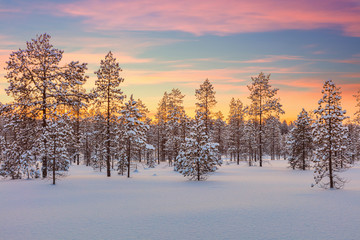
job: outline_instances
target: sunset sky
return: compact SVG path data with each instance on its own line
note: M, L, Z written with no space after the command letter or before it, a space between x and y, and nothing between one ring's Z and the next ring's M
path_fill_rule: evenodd
M360 0L354 0L268 0L209 0L205 1L183 0L71 0L56 1L52 0L0 0L0 102L7 102L11 100L4 91L8 85L4 77L5 73L4 66L11 52L26 47L25 42L44 32L51 34L54 47L65 51L63 62L78 60L89 64L88 74L90 78L86 86L89 90L94 86L95 76L93 72L98 69L100 61L111 50L122 67L125 80L122 88L127 95L134 94L134 98L141 98L151 112L155 113L157 105L164 92L178 87L185 96L184 104L189 115L194 116L195 100L195 90L207 77L214 86L218 103L215 112L220 110L227 115L231 97L240 98L244 104L249 104L247 87L251 82L251 76L256 76L260 72L271 73L271 84L279 89L278 95L286 113L281 119L294 120L303 107L308 110L316 108L321 95L321 89L325 80L331 79L342 89L343 105L351 118L354 113L356 101L353 96L360 88Z

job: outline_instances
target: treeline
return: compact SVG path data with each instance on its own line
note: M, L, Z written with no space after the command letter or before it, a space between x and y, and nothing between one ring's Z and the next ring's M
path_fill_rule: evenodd
M251 78L251 83L248 87L249 91L250 106L244 106L240 99L232 98L229 104L229 114L225 117L222 113L213 111L216 104L215 91L208 78L195 91L196 100L196 115L191 119L185 112L183 104L184 96L179 89L173 89L169 92L165 92L159 103L154 120L147 117L149 111L141 100L124 94L120 87L124 79L119 76L122 70L110 51L101 62L96 75L95 88L87 93L83 87L88 78L86 74L87 64L75 61L60 67L63 51L54 48L50 43L50 36L45 33L28 42L26 49L13 52L6 64L8 87L6 91L15 101L1 106L0 133L1 160L0 175L14 179L25 178L51 177L55 185L56 176L66 174L70 164L84 164L105 172L110 178L112 171L130 177L131 169L136 167L136 163L145 164L149 167L154 167L161 162L166 162L182 175L198 180L205 179L208 173L213 172L222 164L222 157L227 157L238 164L242 161L247 161L249 166L263 166L263 155L269 155L271 159L287 158L292 169L309 169L312 162L315 170L315 183L323 187L338 188L343 186L344 180L336 174L347 168L355 161L359 159L359 127L356 123L343 124L345 112L341 109L339 89L330 81L326 82L323 90L324 96L319 102L319 107L313 114L303 110L294 123L280 122L280 115L284 113L277 95L278 90L270 85L270 76L263 73Z

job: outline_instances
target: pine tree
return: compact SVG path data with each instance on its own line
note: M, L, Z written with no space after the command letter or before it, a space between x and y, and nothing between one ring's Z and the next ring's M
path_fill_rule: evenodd
M260 164L260 167L262 167L263 143L263 123L264 119L273 113L279 114L283 114L284 112L278 98L275 98L278 90L277 88L272 89L269 83L270 78L270 74L266 76L262 72L256 77L252 77L252 84L248 86L250 93L249 99L251 100L251 104L248 111L250 116L252 116L257 123L258 129L258 148Z
M357 109L354 115L354 121L355 125L350 129L350 134L353 144L352 146L353 152L354 153L352 161L354 161L355 158L359 160L360 156L360 89L355 96L354 94L354 96L356 99L357 104L356 105L356 109Z
M218 147L220 155L224 154L225 150L225 144L226 126L226 122L222 119L224 119L224 117L221 111L220 111L215 114L215 118L212 136L213 136L213 142L218 143Z
M205 126L205 132L209 137L209 135L211 128L211 120L212 114L211 109L216 105L215 94L214 88L208 79L206 79L203 84L201 84L199 89L196 89L195 94L196 98L198 101L196 104L197 112L202 115L202 118L204 122Z
M275 160L276 155L277 156L279 160L280 156L281 148L281 131L280 127L281 123L277 117L270 116L270 117L265 120L264 130L265 140L266 146L264 150L270 155L271 160Z
M81 115L84 115L84 111L87 107L89 101L93 98L93 94L87 94L83 86L86 82L88 78L85 74L85 70L87 70L86 65L82 65L82 68L78 68L78 62L72 62L65 68L66 75L68 78L68 84L64 88L66 89L67 97L66 99L69 101L69 115L71 119L71 125L73 129L71 139L72 140L71 151L75 161L79 165L80 158L80 154L81 142L84 137L81 124L82 122Z
M355 113L355 118L354 120L359 126L360 122L360 90L356 93L358 94L353 95L356 99L357 104L356 105L357 111Z
M198 114L193 126L191 130L190 137L186 138L185 142L181 144L179 153L176 158L175 167L174 169L186 177L188 177L192 180L205 180L208 174L217 170L217 166L221 166L222 162L221 158L219 157L218 144L210 141L209 137L206 132L206 123L202 118L203 114Z
M254 121L250 120L248 121L247 121L244 127L244 135L245 147L247 152L248 158L248 165L251 166L253 165L253 161L257 160L256 159L256 147L257 143L256 132L256 127Z
M44 136L46 138L48 146L48 150L49 166L49 170L52 174L53 186L56 182L56 175L63 176L69 168L71 159L70 160L70 155L67 149L67 145L69 144L69 137L72 135L70 127L67 123L66 116L60 116L55 120L50 121L47 125L48 130Z
M82 74L86 68L86 64L80 64L76 61L62 67L59 66L63 54L63 50L55 49L50 43L50 35L44 33L27 43L27 47L25 50L19 49L18 51L11 53L9 60L6 67L7 73L4 78L8 78L9 86L5 91L14 98L13 108L19 107L26 107L31 110L31 115L37 119L41 119L41 124L39 130L43 135L46 134L47 126L48 121L59 106L68 106L74 103L71 101L72 93L67 91L70 85L75 85L80 83L74 80L77 74ZM48 158L47 154L43 154L42 163L42 174L43 178L47 178ZM41 137L43 140L41 152L48 152L48 145L45 137Z
M152 157L154 150L155 152L155 147L153 145L147 144L146 145L146 165L150 168L154 168L156 164L155 158L153 157Z
M137 102L134 100L132 94L128 102L126 102L121 111L120 122L123 127L123 131L121 134L124 144L126 147L125 153L128 173L127 177L130 178L130 167L133 150L134 145L146 144L146 132L150 127L141 121L142 116L140 112L137 107Z
M94 93L96 97L95 102L97 107L101 108L106 120L106 137L105 141L106 147L106 158L107 176L110 177L111 175L111 146L114 138L113 129L113 125L116 120L115 115L119 110L124 97L123 93L119 87L119 85L125 80L119 76L122 70L119 65L119 64L113 56L111 51L105 56L105 60L101 60L100 66L99 70L95 72L98 78L95 82L95 86Z
M310 168L310 161L312 160L313 150L312 131L311 124L311 120L306 110L302 109L295 122L294 121L295 127L291 129L288 141L287 143L289 150L290 155L288 160L290 165L293 169L300 169L305 170Z
M351 144L349 144L348 148L349 156L351 160L351 164L354 164L355 160L357 160L359 159L360 151L360 126L354 123L348 123L345 125L348 129L349 135L349 142L353 143Z
M167 136L165 145L168 155L169 161L169 165L172 165L172 163L179 151L179 149L183 139L182 136L182 129L181 125L184 120L185 116L185 111L183 105L183 100L184 96L179 89L173 89L169 95L168 93L167 116L167 122L165 131Z
M141 116L140 121L144 122L144 124L150 126L151 119L147 117L147 115L149 112L148 108L146 106L142 101L141 99L137 99L137 108ZM138 151L138 159L140 163L142 161L142 157L143 155L145 159L146 158L147 150L147 144L141 143L142 144L138 144L136 147ZM146 133L146 138L145 142L147 142L148 135Z
M36 142L38 131L36 120L30 117L27 108L10 109L2 114L5 134L0 142L2 151L2 163L0 167L0 174L4 177L11 177L12 179L31 178L35 178L40 177L39 164L36 158L37 153Z
M346 111L342 110L341 103L340 88L336 87L332 80L327 80L324 85L322 92L323 96L318 103L319 104L318 109L313 112L318 116L313 126L313 139L315 147L315 159L314 157L315 168L314 175L315 183L324 188L342 188L346 181L337 174L349 167L350 167L349 160L346 155L347 142L348 136L348 129L342 124L343 120L347 118L345 115Z
M160 101L158 107L157 112L155 116L156 123L157 141L157 148L158 164L160 164L160 161L165 161L165 157L166 153L165 150L165 146L167 139L166 132L168 119L166 118L168 117L167 113L168 111L169 97L167 92L165 92L164 95Z
M239 165L240 159L240 155L242 154L244 147L244 112L243 103L239 100L241 99L236 99L232 98L230 103L230 107L228 120L229 126L228 124L229 132L229 145L236 157L237 164Z
M93 116L92 119L92 128L90 134L89 133L91 139L92 147L91 164L94 169L99 169L100 173L102 170L106 165L106 141L105 143L106 137L106 120L104 116L98 111L96 111Z

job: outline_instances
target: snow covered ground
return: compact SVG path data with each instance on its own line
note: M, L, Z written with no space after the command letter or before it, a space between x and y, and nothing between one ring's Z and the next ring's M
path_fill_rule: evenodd
M205 182L191 182L165 165L158 166L154 169L140 169L129 179L115 174L110 178L84 166L72 166L68 177L60 180L56 186L51 185L51 180L0 180L0 240L33 239L163 239L269 239L356 240L360 239L360 167L354 167L341 175L350 180L342 190L324 190L317 187L311 188L312 178L312 171L295 171L288 169L286 161L270 161L262 167L247 167L245 163L224 165Z

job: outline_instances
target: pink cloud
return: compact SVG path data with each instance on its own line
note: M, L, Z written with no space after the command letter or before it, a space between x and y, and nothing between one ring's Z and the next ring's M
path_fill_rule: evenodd
M159 0L155 1L149 0L118 1L112 0L79 0L77 3L59 4L56 11L62 11L57 13L78 17L84 17L84 21L88 26L103 29L162 31L171 31L171 30L188 32L198 35L209 33L223 35L236 33L270 31L279 30L296 29L341 28L346 35L360 37L360 6L357 0L337 0L317 1L309 0L297 1L275 0L212 0L204 1L182 0L177 1L167 0Z
M360 78L360 73L346 73L348 74L344 74L340 77L347 78Z
M74 61L75 58L77 61L84 62L91 64L96 64L100 65L100 61L104 59L107 52L101 53L102 54L96 53L92 53L76 52L72 52L70 53L64 53L62 61L66 63L73 61ZM116 59L120 64L120 65L126 63L147 63L153 61L152 59L139 58L129 55L125 53L117 52L113 52L114 56Z
M349 59L335 60L331 60L331 62L340 63L356 64L360 64L360 58L351 58L353 59Z

